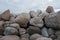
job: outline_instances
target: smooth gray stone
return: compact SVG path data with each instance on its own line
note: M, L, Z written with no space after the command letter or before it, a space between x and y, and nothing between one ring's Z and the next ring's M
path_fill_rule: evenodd
M51 28L48 29L48 34L50 35L54 35L55 33L55 31Z
M45 28L42 28L41 32L44 37L49 37L49 35L47 31L47 28L43 27Z
M39 33L40 35L41 31L39 27L29 26L29 29L28 27L27 32L31 35L35 33Z
M29 38L30 35L27 33L22 35L21 34L21 38Z
M18 35L18 30L16 28L10 27L6 27L4 31L4 35Z

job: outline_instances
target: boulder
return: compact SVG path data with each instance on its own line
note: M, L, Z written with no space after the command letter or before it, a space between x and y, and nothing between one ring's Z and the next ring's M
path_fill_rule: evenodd
M35 40L53 40L51 38L41 37L42 38L38 38Z
M39 17L35 17L30 20L30 24L37 27L41 27L39 28L43 27L44 24L42 18Z
M10 18L10 10L7 10L1 14L1 19L5 20L9 20Z
M59 25L60 25L58 20L59 18L57 16L58 12L56 15L56 13L52 13L50 14L47 16L46 16L44 20L45 20L45 23L47 27L58 29L60 28Z
M43 37L39 34L34 34L30 36L30 40L36 40L38 38Z
M3 29L4 21L0 21L0 34L3 34Z
M57 30L55 34L57 36L59 36L60 34L60 30Z
M48 31L49 37L55 39L56 37L55 32L56 31L51 28L49 28Z
M4 25L4 29L9 26L10 26L11 22L9 21L5 21Z
M29 39L30 35L27 33L22 35L21 34L21 38L25 38Z
M15 23L11 23L13 24L10 24L10 26L15 28L19 30L20 27L19 24Z
M18 35L18 30L16 28L10 27L6 27L4 30L4 35Z
M54 35L55 34L55 30L51 28L48 29L48 34L50 35Z
M20 38L18 36L14 35L7 35L9 36L4 36L0 39L3 40L20 40Z
M37 17L40 13L41 15L41 10L38 11L37 9L37 12L33 11L30 11L29 13L32 18Z
M46 10L47 13L51 13L54 12L54 8L52 6L48 6Z
M19 29L19 34L21 35L26 33L26 29L22 28Z
M42 19L43 19L50 14L44 11L42 13L37 16L40 17Z
M41 29L42 36L47 37L49 37L48 30L48 29L44 27L44 28Z
M60 40L60 35L56 37L58 38L55 40Z
M10 20L11 22L15 22L15 18L18 16L15 14L9 14L11 15Z
M39 33L40 35L41 31L39 27L29 26L29 29L28 27L27 32L31 35L35 33Z
M22 13L18 15L15 20L16 23L19 23L19 25L23 25L27 24L30 19L30 15L26 13Z
M27 33L22 35L21 36L21 40L29 40L30 35Z

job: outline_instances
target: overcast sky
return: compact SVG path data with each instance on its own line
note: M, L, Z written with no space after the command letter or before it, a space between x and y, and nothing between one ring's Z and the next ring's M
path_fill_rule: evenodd
M59 10L60 8L60 0L0 0L0 13L1 13L6 10L9 9L11 9L9 10L13 13L15 13L28 12L31 10L36 10L40 9L41 10L45 10L47 6L53 6L55 10Z

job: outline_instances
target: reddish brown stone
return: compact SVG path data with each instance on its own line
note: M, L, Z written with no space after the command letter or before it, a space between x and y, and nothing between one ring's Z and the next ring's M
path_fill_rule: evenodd
M1 14L1 18L4 20L9 20L10 16L10 10L7 10Z
M26 13L22 13L20 14L16 17L15 22L20 24L21 25L27 24L30 19L30 15Z

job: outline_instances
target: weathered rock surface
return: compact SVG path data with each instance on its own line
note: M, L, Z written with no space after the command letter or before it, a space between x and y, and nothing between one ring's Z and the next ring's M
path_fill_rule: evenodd
M50 13L54 12L54 10L52 6L48 6L46 10L46 12Z
M60 28L59 26L59 22L58 19L59 19L56 14L57 13L53 13L53 15L51 12L51 14L45 17L45 23L47 27L55 28L57 28L55 29Z
M29 13L32 18L36 17L43 12L41 10L37 10L37 12L33 11L30 11Z
M60 34L60 30L59 30L58 31L57 30L55 34L57 35L55 36L59 36Z
M28 30L27 28L27 32L31 35L35 33L39 33L40 35L41 31L40 28L32 26L29 26Z
M19 24L15 23L9 25L19 30L20 27Z
M30 15L26 13L22 13L20 14L16 17L15 22L21 24L19 25L23 25L27 24L30 19Z
M37 16L40 17L42 19L43 19L50 14L44 11L42 13Z
M4 31L4 35L18 35L18 30L16 28L10 27L6 27Z
M7 10L1 14L1 19L5 20L9 20L10 18L10 10Z
M27 32L26 34L21 35L21 38L28 38L28 40L30 36Z
M3 29L4 21L0 21L0 34L3 34Z
M42 19L39 17L34 17L36 18L32 18L30 21L30 24L41 28L41 26L42 28L44 24Z
M30 40L36 40L38 38L43 37L39 34L34 34L30 36Z
M3 40L20 40L20 38L18 36L14 35L7 35L9 36L4 36L0 39Z

